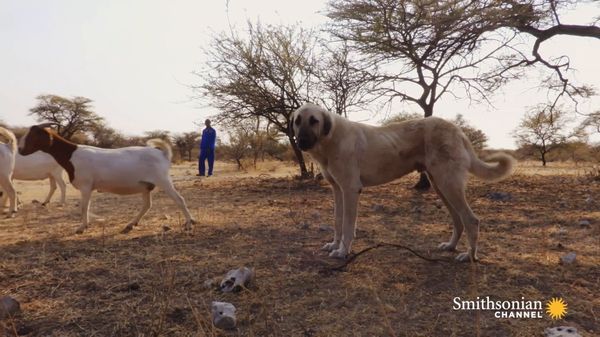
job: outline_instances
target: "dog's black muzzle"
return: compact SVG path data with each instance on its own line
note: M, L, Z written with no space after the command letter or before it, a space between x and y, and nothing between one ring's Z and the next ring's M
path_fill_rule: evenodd
M297 137L297 144L299 148L303 151L305 151L309 150L314 147L314 146L316 142L316 137L309 135L305 135L307 136L301 136Z

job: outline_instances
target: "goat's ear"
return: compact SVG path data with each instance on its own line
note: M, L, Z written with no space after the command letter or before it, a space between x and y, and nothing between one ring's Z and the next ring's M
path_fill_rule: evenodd
M326 136L330 133L332 126L332 121L331 117L328 112L323 112L323 135Z

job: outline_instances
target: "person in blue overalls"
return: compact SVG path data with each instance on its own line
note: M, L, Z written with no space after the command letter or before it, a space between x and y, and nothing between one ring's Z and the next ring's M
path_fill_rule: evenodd
M197 176L205 176L205 161L208 160L208 176L212 176L213 173L214 155L216 139L216 131L211 126L211 122L208 118L205 121L206 128L203 130L200 144L199 165L199 173Z

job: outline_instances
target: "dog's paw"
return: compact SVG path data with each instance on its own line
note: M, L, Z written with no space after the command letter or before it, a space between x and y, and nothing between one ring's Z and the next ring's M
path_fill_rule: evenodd
M471 257L469 252L463 252L465 253L460 253L455 259L456 261L461 262L469 262L471 261ZM474 262L478 261L478 258L475 256L473 260Z
M345 259L347 255L348 254L346 250L342 248L340 248L333 250L329 255L329 257L341 259Z
M323 246L322 246L321 250L324 251L328 251L330 252L338 249L339 245L339 241L334 241L329 243L328 243Z
M438 250L445 251L455 251L456 249L456 245L453 245L449 242L445 242L443 243L442 243L438 246Z

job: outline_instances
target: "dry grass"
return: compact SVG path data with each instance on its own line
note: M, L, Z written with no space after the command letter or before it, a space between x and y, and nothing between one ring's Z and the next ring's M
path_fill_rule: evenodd
M118 234L142 204L140 198L95 194L92 211L97 215L90 229L83 235L73 234L79 222L76 191L69 187L69 206L63 210L52 203L47 210L29 201L34 198L41 200L46 191L46 183L18 183L25 204L17 218L0 220L0 295L11 295L19 300L24 313L14 320L3 322L9 336L19 332L34 336L475 336L539 336L546 326L573 325L589 337L600 333L600 183L587 180L582 173L540 174L521 167L516 176L498 184L485 184L472 178L468 192L471 205L482 220L480 264L430 263L402 250L379 248L362 255L344 272L327 271L337 263L318 250L333 234L321 225L332 223L332 200L328 187L312 182L301 183L291 178L295 168L269 163L249 172L237 173L233 165L218 163L215 177L197 180L193 164L179 165L172 170L177 186L200 223L190 232L181 231L181 218L172 202L161 192L155 193L154 206L140 225L127 235ZM410 189L414 176L362 191L355 252L381 241L407 245L428 256L451 259L454 254L438 252L433 248L450 237L449 217L435 193L418 193ZM544 300L559 296L569 304L569 313L563 321L494 319L491 312L459 312L451 310L454 296L472 299L479 295L505 300L525 298ZM203 286L203 282L242 265L256 268L256 281L248 290L235 294L221 294ZM232 302L238 309L238 330L231 332L218 331L211 326L209 308L212 300ZM577 252L578 264L570 266L558 265L559 257L569 251ZM485 195L491 191L510 192L513 200L502 202L489 200ZM577 225L582 218L591 221L590 229ZM464 249L464 237L459 248Z

